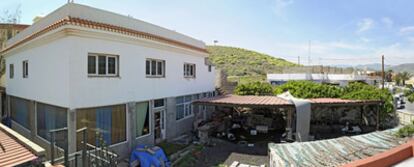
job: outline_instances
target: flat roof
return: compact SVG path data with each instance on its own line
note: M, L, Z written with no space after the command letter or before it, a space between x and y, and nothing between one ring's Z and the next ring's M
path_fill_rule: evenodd
M350 99L332 98L312 98L307 100L310 100L312 104L378 104L382 102L383 101L377 100L354 100Z
M239 106L256 107L262 107L283 106L290 106L294 107L294 104L289 101L279 97L275 96L247 96L229 95L225 95L223 96L216 96L216 97L200 99L193 102L193 104L215 105L233 106L235 105Z

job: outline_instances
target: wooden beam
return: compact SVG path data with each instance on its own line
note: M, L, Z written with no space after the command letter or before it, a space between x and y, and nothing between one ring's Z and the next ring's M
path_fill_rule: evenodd
M380 107L378 104L376 108L377 108L377 112L376 116L377 114L376 123L376 130L378 131L380 126L379 122L380 124Z

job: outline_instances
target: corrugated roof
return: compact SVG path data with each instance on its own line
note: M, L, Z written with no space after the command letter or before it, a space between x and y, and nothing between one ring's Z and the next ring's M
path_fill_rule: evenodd
M312 104L360 104L364 103L364 104L368 103L372 103L374 104L382 102L378 100L352 100L348 99L334 98L313 98L311 99L307 99L310 100Z
M15 139L11 136L2 130L0 128L0 143L2 147L0 147L0 166L3 167L10 167L19 165L36 159L38 157L35 155L28 149L21 144Z
M334 139L323 140L307 142L300 142L280 144L270 143L269 146L269 153L271 166L284 166L288 167L297 166L339 166L356 160L365 158L382 152L399 145L405 143L407 139L398 138L393 134L397 129L388 130L349 137L342 137Z
M193 102L195 104L203 104L224 105L229 105L248 106L264 106L262 107L271 106L294 106L292 103L282 98L274 96L244 96L230 95L226 95L224 96L219 96L211 98L200 99Z

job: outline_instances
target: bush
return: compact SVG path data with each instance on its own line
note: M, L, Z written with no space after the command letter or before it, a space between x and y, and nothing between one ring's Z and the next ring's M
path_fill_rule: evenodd
M413 136L414 132L414 125L412 124L408 125L407 125L401 128L397 131L396 136L401 137L399 138L409 137Z
M280 94L284 92L289 91L294 97L303 98L337 98L341 96L342 92L341 88L336 86L321 84L310 81L288 81L288 82L282 85L276 87L274 91L274 94Z
M414 93L410 94L412 95L407 96L407 100L411 103L413 103L414 101Z
M235 89L235 94L240 95L256 95L260 96L267 95L272 95L273 91L273 87L268 83L258 82L252 82L244 84L239 84Z

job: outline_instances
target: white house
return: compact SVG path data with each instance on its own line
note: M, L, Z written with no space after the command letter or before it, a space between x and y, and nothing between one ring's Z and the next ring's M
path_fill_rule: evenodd
M346 86L349 82L353 82L357 81L364 82L371 85L375 85L380 82L380 78L366 74L361 73L341 74L316 73L286 73L284 74L267 74L267 81L273 85L280 85L286 83L286 82L291 80L302 81L306 80L308 81L312 81L318 83L326 83L333 84L341 86Z
M203 42L173 31L129 17L78 4L68 3L29 27L7 42L7 47L2 51L5 56L7 69L6 91L9 111L12 121L12 128L46 148L50 140L49 131L57 128L68 127L69 152L76 152L81 136L75 130L88 126L90 134L94 134L94 129L100 129L106 142L123 157L138 143L154 143L164 140L170 140L191 130L195 114L191 105L192 100L208 96L214 96L215 84L214 86L215 69L205 61L208 55ZM90 144L95 144L95 135L88 135Z

